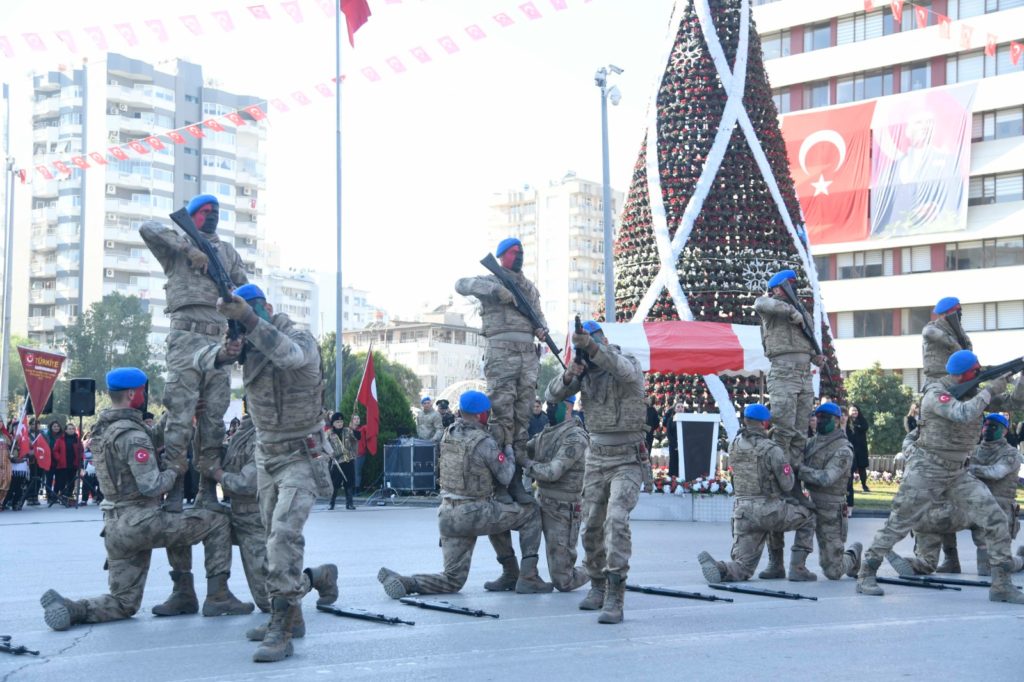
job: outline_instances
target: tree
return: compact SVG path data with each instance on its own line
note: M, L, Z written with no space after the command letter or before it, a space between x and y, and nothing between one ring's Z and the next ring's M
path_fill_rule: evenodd
M400 363L392 361L379 353L375 353L374 358L377 374L386 373L398 383L410 404L418 404L418 399L421 388L421 381L412 369ZM335 332L327 332L320 344L325 380L324 405L330 409L336 409L335 392L336 365L335 360ZM349 346L345 345L342 351L343 355L342 384L346 388L354 377L361 378L366 359L366 352L353 355ZM352 403L342 402L341 407L344 408Z
M11 335L8 359L8 394L1 399L6 400L8 418L16 418L26 391L25 378L17 346L33 347L32 341L24 337Z
M741 0L708 0L714 28L705 36L692 0L685 2L669 62L658 88L656 126L641 145L615 246L615 321L669 321L690 317L678 309L687 305L694 320L757 325L752 302L767 289L767 280L780 269L794 269L798 274L798 291L809 312L813 310L817 277L803 242L801 217L777 114L763 64L759 37L751 24L748 34L747 69L742 104L771 173L765 176L741 127L725 118L727 93L708 44L720 41L730 69L735 68L740 35ZM652 373L647 377L654 404L663 410L679 395L690 411L711 411L716 403L700 376ZM723 412L759 400L758 377L721 377L734 405L719 407ZM833 399L843 399L842 383L830 336L823 319L822 347L827 359ZM674 263L679 287L669 280L675 296L657 279L662 262ZM728 138L721 157L715 141L720 129ZM783 204L781 211L768 184L772 178ZM679 240L670 253L665 247L679 232ZM656 170L658 178L648 178L648 168ZM651 187L660 188L660 195L650 195ZM646 296L656 281L659 288Z
M884 372L877 361L871 368L852 372L847 378L845 384L849 404L857 406L870 424L868 435L869 452L876 454L892 454L900 452L904 435L903 419L915 397L913 391L902 382L899 376Z
M335 410L338 406L336 398L336 336L335 332L326 333L320 343L320 349L325 385L323 403L328 409ZM342 349L342 383L343 387L347 385L353 376L362 371L362 367L356 368L351 360L351 350L346 344Z
M538 399L544 402L546 387L555 376L560 376L564 370L556 357L551 354L546 354L541 361L538 376L537 389Z

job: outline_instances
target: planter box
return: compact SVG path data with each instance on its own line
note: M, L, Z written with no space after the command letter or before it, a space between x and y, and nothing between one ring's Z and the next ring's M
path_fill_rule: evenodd
M636 507L629 517L635 520L712 522L730 522L734 499L732 495L705 495L654 493L641 493Z
M692 498L693 510L693 521L700 522L730 522L733 508L733 495L708 495L692 494L686 496Z

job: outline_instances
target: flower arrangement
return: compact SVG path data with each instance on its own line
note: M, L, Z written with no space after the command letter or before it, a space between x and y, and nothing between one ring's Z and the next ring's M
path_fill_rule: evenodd
M685 482L680 485L683 492L694 494L709 495L731 495L733 492L733 486L729 477L723 472L719 471L712 477L699 477L691 481Z

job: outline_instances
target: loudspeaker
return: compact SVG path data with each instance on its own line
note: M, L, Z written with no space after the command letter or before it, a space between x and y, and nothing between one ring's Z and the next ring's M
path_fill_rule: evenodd
M53 394L51 392L44 410L39 414L53 414ZM30 395L27 399L26 415L36 414L33 407Z
M84 378L70 380L69 409L70 416L93 416L95 413L95 397L96 383L94 379Z
M405 439L386 444L384 448L384 470L385 484L399 492L432 492L436 489L435 458L436 447L432 441L413 439Z

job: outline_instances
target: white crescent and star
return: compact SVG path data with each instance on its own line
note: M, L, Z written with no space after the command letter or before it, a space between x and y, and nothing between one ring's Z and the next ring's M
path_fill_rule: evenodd
M823 143L832 144L840 154L834 170L838 171L844 163L846 158L847 148L844 138L837 131L830 129L823 129L815 132L805 138L800 147L798 157L800 167L805 175L809 175L806 164L807 155L816 144ZM814 188L814 196L829 195L828 187L835 181L825 179L824 174L819 174L818 180L809 184Z

